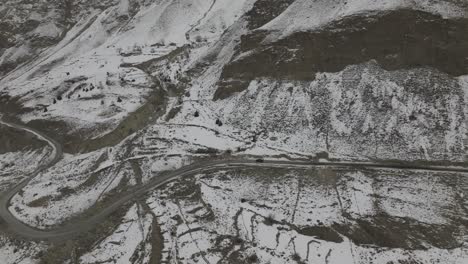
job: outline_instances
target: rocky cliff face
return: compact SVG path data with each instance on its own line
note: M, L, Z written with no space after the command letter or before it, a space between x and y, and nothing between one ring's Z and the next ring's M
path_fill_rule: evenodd
M340 72L348 65L358 64L371 60L375 60L383 67L388 70L393 70L423 67L430 67L449 74L455 77L468 73L468 51L466 47L468 43L468 19L445 19L438 15L434 15L426 12L403 9L351 15L325 25L319 28L304 32L297 32L276 41L265 41L268 37L269 32L264 30L257 30L242 37L239 47L240 54L224 67L220 82L220 87L215 94L214 100L228 97L231 91L240 91L247 88L248 84L257 77L267 77L285 80L313 80L317 72Z

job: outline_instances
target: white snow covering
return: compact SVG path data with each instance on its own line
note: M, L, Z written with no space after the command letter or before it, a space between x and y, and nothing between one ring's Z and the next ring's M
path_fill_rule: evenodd
M100 166L96 168L96 162L106 151L106 149L86 154L75 155L75 156L67 154L57 165L47 171L42 173L35 178L25 187L21 193L14 196L11 201L10 211L18 218L32 226L40 228L53 226L61 223L72 216L82 212L90 207L119 185L123 178L127 177L128 173L131 169L130 165L124 162L118 171L114 162L107 160L102 160Z
M0 190L7 188L21 181L27 175L35 170L39 165L47 159L50 155L51 150L48 148L44 148L39 150L22 151L5 153L0 155Z
M140 205L133 205L124 217L121 224L120 224L113 233L98 244L94 246L91 252L87 253L80 257L79 262L83 264L102 263L110 262L120 264L132 263L132 259L139 259L140 263L149 263L149 261L151 250L151 245L141 248L141 245L144 244L151 231L152 220L153 218L151 214L144 214Z
M185 263L200 262L207 260L211 263L222 261L223 255L218 253L218 248L228 248L231 253L241 246L230 246L233 240L232 236L240 238L244 246L242 254L248 256L256 253L259 263L292 263L298 258L306 263L327 263L331 264L354 263L380 263L385 264L391 261L416 261L420 263L435 263L439 262L461 264L467 259L468 251L466 247L451 249L441 249L428 245L428 250L416 250L381 247L374 245L359 245L340 234L342 241L329 241L314 235L306 235L299 232L299 227L315 226L332 228L338 224L353 225L344 218L344 213L349 213L353 219L366 219L383 212L397 218L412 219L428 224L450 224L450 213L446 209L456 203L453 199L454 190L439 180L444 177L455 177L451 174L437 175L437 181L433 179L436 174L421 172L408 173L403 171L366 171L348 172L344 169L335 171L328 168L317 168L317 170L277 171L269 170L261 171L221 171L208 175L198 175L196 182L186 186L182 182L169 184L167 188L156 191L148 201L162 228L165 240L163 260L177 260ZM173 194L179 189L194 191L184 198ZM197 184L200 188L201 196L194 195L197 191ZM267 219L274 220L270 224Z
M214 41L252 5L252 0L233 1L223 0L170 0L156 1L148 6L144 6L126 23L119 22L117 18L128 14L128 0L122 0L119 4L100 12L93 12L74 26L60 43L44 51L39 58L9 74L1 82L1 89L10 95L22 97L25 106L37 110L21 117L25 122L36 119L58 119L66 121L77 129L83 128L91 129L97 125L104 125L105 130L101 129L99 133L104 133L116 127L118 122L145 103L145 98L150 92L151 83L146 74L137 69L119 67L123 63L138 63L166 55L178 46L201 41ZM36 30L36 34L51 36L57 34L57 29L52 23L40 25ZM13 59L28 53L28 49L23 50L15 48L10 51L14 54L5 53L1 59ZM51 104L59 95L63 96L63 101ZM82 84L91 85L97 89L90 90ZM77 83L72 81L78 78L82 78ZM124 85L122 79L127 81ZM48 111L44 112L46 106Z
M410 159L445 159L449 156L457 156L463 149L466 130L465 119L462 113L466 108L465 99L461 95L468 85L458 87L456 80L446 78L447 82L434 84L426 71L419 69L412 71L385 71L372 61L361 65L349 66L344 71L336 73L319 73L313 82L281 81L265 78L259 78L252 81L247 89L226 99L217 101L211 100L215 88L216 76L204 75L197 79L188 99L182 103L180 113L169 122L179 124L188 124L215 129L222 135L232 137L244 143L242 154L274 155L281 154L311 156L323 151L342 159L368 159L372 157ZM406 80L400 77L405 75L410 76L420 76L417 81L419 86L428 87L423 90L406 87ZM426 96L430 89L434 93L444 92L443 97L433 100ZM219 127L214 124L217 119L223 121L223 126ZM443 121L449 126L441 126L439 130L434 130ZM396 133L404 137L391 139ZM389 140L394 140L393 146L388 145ZM193 116L196 111L200 114L197 118ZM416 121L411 121L409 117L416 117ZM447 89L448 82L453 88ZM201 130L195 134L200 137ZM445 116L444 111L451 114ZM256 134L256 142L252 141Z
M39 25L33 32L33 33L37 38L37 36L42 37L46 37L55 38L59 36L62 32L54 23L50 22Z
M18 245L18 241L13 240L4 236L0 236L0 259L2 264L34 264L39 263L38 253L44 250L48 248L44 243L28 242L23 242Z
M163 117L143 130L124 157L122 145L85 154L66 155L57 165L41 174L11 200L10 211L21 221L38 228L54 226L86 210L124 182L130 185L145 183L162 172L176 169L210 155L245 155L311 157L322 150L342 159L360 159L397 157L403 159L438 159L464 147L467 129L461 112L468 113L468 76L458 78L465 97L455 92L429 101L416 92L408 91L387 76L398 73L376 69L374 64L351 66L339 73L319 73L313 82L278 81L265 78L252 81L247 89L225 100L213 101L212 97L223 64L228 62L234 52L235 40L218 39L227 30L228 36L238 36L246 32L242 25L229 29L243 13L252 6L254 0L160 0L143 7L129 21L119 22L116 18L129 15L129 0L121 0L117 5L101 12L93 12L73 27L59 44L43 52L37 60L10 74L0 81L1 90L13 96L20 96L25 106L37 110L22 117L23 122L38 119L65 120L76 128L92 128L97 124L106 124L110 130L130 113L142 106L150 93L151 79L145 72L133 67L122 67L123 63L138 63L161 57L186 44L194 46L186 61L159 71L174 80L177 72L187 70L214 49L220 51L212 66L190 83L190 95L169 101L170 108L181 108L175 117L165 121ZM195 184L178 196L171 196L171 190L184 187L184 183L171 183L148 199L152 213L144 212L140 204L133 205L115 231L80 258L79 263L127 263L137 254L142 264L148 262L151 246L148 242L154 215L158 218L164 237L163 262L176 255L182 263L203 262L215 263L222 260L222 253L210 250L220 235L227 235L219 244L228 247L237 234L246 244L245 254L255 253L262 263L294 263L293 255L309 263L379 263L385 264L396 259L415 260L424 263L465 263L468 255L467 248L445 249L409 250L357 245L342 235L343 242L332 242L299 233L296 227L320 224L328 227L344 222L343 212L356 219L370 219L382 211L394 218L407 218L426 225L448 225L456 215L451 209L464 195L444 181L444 177L459 177L454 174L394 171L331 171L325 168L307 171L292 170L277 177L277 170L241 177L242 171L228 171L196 176ZM262 28L272 32L267 41L276 40L298 31L313 30L333 20L357 13L408 8L427 11L447 17L465 16L455 5L446 1L414 0L296 0L285 12ZM21 178L23 173L34 169L51 150L0 154L1 188ZM37 263L30 254L7 243L0 247L0 260L6 263ZM51 22L37 28L33 34L54 38L60 30ZM352 76L361 78L352 89L344 83L345 72L361 66L367 68ZM6 50L0 60L19 58L28 52L26 47ZM139 180L129 161L138 162L142 174ZM406 141L389 145L392 133L397 134ZM372 104L366 104L364 93L371 93ZM407 121L413 113L418 113L413 123ZM385 106L387 115L377 114ZM51 103L60 94L64 99ZM437 124L442 127L436 133L433 129ZM232 250L238 250L241 246L233 245ZM447 119L438 119L447 112ZM320 123L329 117L329 123ZM276 222L266 224L270 218ZM188 195L184 193L200 189Z

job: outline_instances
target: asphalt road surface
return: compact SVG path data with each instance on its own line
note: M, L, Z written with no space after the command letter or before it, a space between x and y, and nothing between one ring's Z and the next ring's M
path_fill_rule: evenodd
M53 166L61 159L63 154L61 144L39 131L25 126L0 120L0 124L26 131L35 135L49 144L53 150L48 162L38 167L35 171L30 174L21 182L0 196L0 216L1 220L6 227L8 231L16 235L27 239L40 240L62 240L69 239L75 235L90 230L123 205L132 202L151 191L176 179L185 176L194 176L200 173L236 168L260 167L273 168L299 168L328 167L357 169L362 168L402 169L411 170L422 170L448 172L468 173L468 168L452 166L421 166L412 164L359 162L324 162L302 161L280 160L263 160L260 162L256 160L247 159L217 160L198 162L164 174L154 178L143 185L133 187L111 203L94 215L82 221L66 224L55 228L42 230L30 226L22 222L13 215L9 210L11 198L15 195L43 171Z

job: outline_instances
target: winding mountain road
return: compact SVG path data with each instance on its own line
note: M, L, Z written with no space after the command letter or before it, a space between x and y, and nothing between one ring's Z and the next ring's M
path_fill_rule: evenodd
M301 168L324 167L349 168L370 168L393 169L420 170L450 172L468 173L468 168L462 167L440 166L421 166L410 164L358 162L322 162L302 161L280 160L265 160L261 162L245 159L219 160L204 161L192 164L156 177L143 185L137 186L124 193L117 199L89 218L79 222L66 224L56 228L43 230L32 227L22 222L13 215L9 209L11 199L33 179L39 175L43 171L55 165L62 157L62 146L57 142L51 138L37 130L25 126L0 120L0 124L25 131L33 134L45 141L52 147L53 151L51 157L47 163L39 166L35 171L30 174L21 182L0 196L0 219L10 232L23 238L37 240L61 240L68 239L82 232L86 232L94 227L119 208L126 203L134 201L149 192L169 182L181 177L188 176L194 176L201 173L226 169L253 167L282 168Z

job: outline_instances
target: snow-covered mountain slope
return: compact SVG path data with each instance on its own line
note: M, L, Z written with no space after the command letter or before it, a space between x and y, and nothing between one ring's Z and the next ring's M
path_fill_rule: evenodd
M374 62L348 67L340 73L319 74L314 81L279 81L268 78L260 78L252 81L246 90L221 101L195 100L183 104L181 114L174 118L174 122L200 124L200 119L192 116L195 111L201 111L201 123L208 125L217 118L223 121L223 125L259 135L257 144L264 144L268 146L307 154L325 151L343 157L390 159L397 157L407 159L449 159L453 158L463 160L464 156L465 120L465 90L456 79L442 73L435 73L428 69L385 71Z
M456 8L455 2L420 2L413 6L410 2L376 1L368 5L361 1L336 2L335 9L324 1L296 1L276 18L259 29L251 31L241 26L233 26L229 34L240 37L239 43L223 39L214 46L222 46L218 53L203 58L208 65L193 79L189 97L182 105L181 114L175 117L177 123L193 122L206 124L220 118L226 127L263 135L254 143L307 154L326 151L341 157L391 159L395 157L406 159L464 160L466 129L466 85L463 79L468 70L466 50L468 31L465 8ZM297 28L279 38L271 37L288 30L270 27L279 20L278 25L293 26L292 21L311 10L310 15L323 10L345 10L342 15L332 15L319 27L311 21L302 21L303 28ZM190 116L197 110L205 116L203 122ZM449 5L453 12L444 12L438 5Z
M42 50L38 56L6 74L1 81L2 92L13 98L21 98L22 106L30 111L22 116L23 121L39 119L64 121L73 128L68 133L83 129L87 131L100 131L91 133L91 138L113 129L127 115L142 106L150 95L152 84L144 72L135 68L122 67L123 64L143 62L166 55L178 47L193 43L217 39L228 26L248 8L248 1L190 1L172 0L139 2L122 0L96 8L87 8L86 3L77 2L75 8L82 13L76 23L65 32L60 42ZM18 52L19 47L12 47L3 52L5 59L9 52ZM32 6L30 11L34 12L41 7Z
M289 140L266 143L308 154L327 151L346 156L388 158L397 153L412 159L463 159L465 130L465 87L456 78L468 73L466 44L468 44L467 5L464 1L415 1L403 0L381 1L360 0L344 1L325 1L283 0L272 6L271 1L185 0L116 0L97 3L90 1L71 1L46 14L43 8L51 3L28 4L18 1L22 9L5 4L2 9L9 19L7 23L34 24L33 31L17 31L15 41L2 49L3 66L13 62L6 57L30 45L30 41L42 37L37 32L51 33L50 24L60 29L61 37L36 51L34 57L6 72L0 82L1 93L22 108L20 116L16 110L12 113L27 122L46 128L53 133L59 128L71 150L84 150L76 144L93 138L101 145L116 143L146 125L147 116L159 117L163 112L171 113L163 118L187 122L185 111L197 111L222 119L226 126L256 134L267 129L269 134L290 134L292 128L306 137L285 136ZM363 145L344 147L341 141L349 142L348 137L368 139L371 134L373 139L363 151ZM444 100L435 102L430 95L436 90ZM396 98L392 93L376 92L390 89L399 91ZM426 79L400 77L419 75L422 71ZM28 13L31 19L38 17L37 23L27 22ZM436 128L430 123L451 125ZM341 147L335 150L333 141ZM388 141L396 145L389 149ZM149 101L154 106L148 111Z
M37 229L73 225L104 210L112 202L167 176L168 171L217 159L256 159L358 162L359 166L328 166L249 169L239 167L207 172L181 179L131 200L95 227L66 242L27 242L12 235L0 234L0 262L13 263L327 263L331 264L354 263L465 263L468 258L466 229L468 184L465 173L364 167L367 162L455 166L466 164L468 101L468 2L464 0L59 0L3 0L0 6L0 115L43 132L63 145L64 157L51 167L45 166L52 149L31 135L0 126L0 191L26 179L39 166L45 167L26 186L12 196L7 208L14 218ZM0 231L6 229L0 218Z
M16 0L6 0L0 3L0 11L2 15L2 23L0 29L0 63L1 67L0 76L2 76L14 69L20 64L37 58L44 51L60 42L72 27L91 14L107 8L115 4L120 0L109 0L96 2L91 0L82 0L78 1L68 0L64 1L54 0L38 1Z

